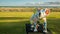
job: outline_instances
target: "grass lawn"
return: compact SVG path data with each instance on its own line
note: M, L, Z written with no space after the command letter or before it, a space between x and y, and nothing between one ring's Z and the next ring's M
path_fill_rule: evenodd
M9 13L9 14L7 13L8 15L6 15L6 14L4 15L4 13L0 13L0 34L26 34L26 32L25 32L25 25L26 23L29 23L29 19L32 14L32 13L25 13L25 14L23 13L24 15L21 15L21 13ZM47 17L48 27L52 31L53 34L59 34L60 33L60 12L51 12L51 14ZM10 18L9 16L11 16ZM12 15L12 14L14 14ZM8 16L6 17L6 16ZM12 17L12 16L14 16ZM23 16L21 17L21 16ZM2 14L3 14L3 15ZM1 17L2 16L2 17ZM16 17L15 17L16 16ZM23 18L22 18L23 17Z

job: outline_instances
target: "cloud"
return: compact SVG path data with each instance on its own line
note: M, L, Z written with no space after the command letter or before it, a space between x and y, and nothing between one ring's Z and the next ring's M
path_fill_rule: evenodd
M12 5L17 6L15 5L19 6L28 5L32 5L30 6L34 5L32 6L36 5L40 5L38 6L42 5L46 5L53 4L48 2L60 2L60 0L0 0L0 6L4 6L8 5L9 6L14 6ZM47 2L49 3L44 3ZM59 3L54 3L57 4Z

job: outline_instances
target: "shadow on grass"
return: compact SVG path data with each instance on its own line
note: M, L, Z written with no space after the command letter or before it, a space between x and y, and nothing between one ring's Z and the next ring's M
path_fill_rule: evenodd
M28 18L24 17L0 17L0 20L5 20L10 19L14 20L15 19L30 19L27 17Z
M58 34L60 33L60 18L50 18L46 19L48 20L48 28L52 31L56 32Z
M5 23L1 22L0 25L0 34L26 34L25 29L25 23L28 23L30 21L25 21L21 22L14 22L8 23L10 22L3 22Z
M25 29L25 24L30 22L28 21L21 21L19 22L0 22L0 34L26 34ZM53 31L57 33L58 34L60 33L60 19L58 18L49 18L47 19L48 21L48 28Z

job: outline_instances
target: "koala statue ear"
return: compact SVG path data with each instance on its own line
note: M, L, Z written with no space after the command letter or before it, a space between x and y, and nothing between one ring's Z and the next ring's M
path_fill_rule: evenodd
M47 8L45 11L45 12L47 16L50 12L50 9Z

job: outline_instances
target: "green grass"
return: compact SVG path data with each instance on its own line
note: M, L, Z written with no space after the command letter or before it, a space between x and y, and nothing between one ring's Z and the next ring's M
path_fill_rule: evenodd
M7 18L5 17L6 18L2 17L0 19L0 34L26 34L25 29L25 24L28 23L29 23L29 18L31 17L22 18L20 17L13 17L15 18L11 17L12 18L8 17ZM48 27L52 32L54 34L59 34L60 32L60 12L51 12L51 14L47 17ZM24 17L24 15L22 16ZM30 14L29 13L29 15L30 15ZM14 21L13 22L13 20L14 20Z
M25 30L25 21L21 22L1 22L0 25L0 34L25 34L26 33ZM27 21L26 20L26 22L27 22Z
M55 34L59 34L60 32L60 24L59 26L60 22L60 12L51 12L51 14L47 17L48 23L48 28Z

